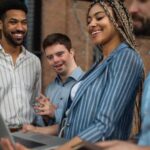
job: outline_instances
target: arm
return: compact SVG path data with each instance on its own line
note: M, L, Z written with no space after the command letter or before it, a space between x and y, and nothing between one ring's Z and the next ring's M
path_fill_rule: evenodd
M18 143L17 142L14 146L8 139L1 139L0 142L1 145L3 150L29 150L29 149Z
M58 150L71 150L76 149L73 147L75 147L81 143L83 141L78 137L76 137L74 138L68 142L59 147Z
M47 135L45 134L53 135L57 135L58 134L59 126L58 124L53 125L45 127L41 127L35 126L29 124L25 124L24 126L23 124L22 132L31 132L44 134Z
M144 83L144 88L142 96L141 114L142 122L141 129L141 133L139 139L139 144L142 145L149 145L150 135L150 129L149 131L150 127L150 74L149 74Z
M119 141L108 141L104 142L100 142L96 144L96 145L100 147L100 149L111 150L150 150L150 147L142 147L129 142Z
M87 143L88 144L86 149L91 150L150 150L150 147L146 146L148 147L145 147L139 146L129 142L121 141L113 140L115 141L110 141L100 142L95 144ZM73 150L76 145L78 147L77 145L83 145L82 144L82 142L79 142L78 144L74 144L74 147L72 144L72 146L68 143L65 144L59 147L58 150ZM82 146L81 147L81 149L85 149ZM79 148L80 150L80 146L79 147Z

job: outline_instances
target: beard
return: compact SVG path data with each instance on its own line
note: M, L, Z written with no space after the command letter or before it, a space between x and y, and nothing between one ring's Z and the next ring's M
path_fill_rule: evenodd
M150 36L150 18L145 18L140 16L134 15L132 15L133 21L133 23L135 19L136 20L140 22L141 24L141 26L140 27L134 26L134 30L133 31L136 36Z
M19 31L18 29L18 31L6 32L8 31L4 29L3 31L2 31L4 36L8 43L9 43L15 47L17 46L21 46L24 42L26 35L27 34L23 31ZM14 39L13 34L23 34L23 38L15 38Z

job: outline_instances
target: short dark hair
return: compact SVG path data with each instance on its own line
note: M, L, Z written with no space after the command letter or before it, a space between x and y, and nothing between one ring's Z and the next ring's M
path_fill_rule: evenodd
M22 2L19 0L0 0L0 19L2 20L4 18L5 14L7 11L12 9L21 10L25 12L27 15L28 9L27 11L27 6Z
M72 47L72 44L70 39L67 35L60 33L52 33L54 34L50 34L44 39L43 43L43 47L44 51L48 46L56 45L54 44L60 44L64 45L67 49L69 52Z

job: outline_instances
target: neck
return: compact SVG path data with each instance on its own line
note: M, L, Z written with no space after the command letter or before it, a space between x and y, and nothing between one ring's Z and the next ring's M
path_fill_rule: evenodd
M15 55L19 55L21 51L21 46L16 46L10 45L7 41L1 40L1 44L5 52L11 55L11 56Z
M120 38L116 38L114 39L108 43L103 45L102 44L102 49L104 57L107 58L114 50L114 49L118 47L118 46L121 42Z
M21 46L16 46L10 45L7 41L3 40L1 40L1 44L5 52L6 53L10 54L12 57L14 65L15 64L18 57L21 52Z

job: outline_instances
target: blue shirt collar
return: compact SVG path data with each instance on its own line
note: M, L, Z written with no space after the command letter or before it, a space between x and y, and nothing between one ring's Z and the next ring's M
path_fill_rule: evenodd
M75 69L74 70L71 75L69 75L65 82L65 83L68 82L68 81L74 79L72 80L78 81L79 81L79 80L83 75L84 73L80 67L78 67ZM55 79L55 81L61 83L61 80L58 74Z

